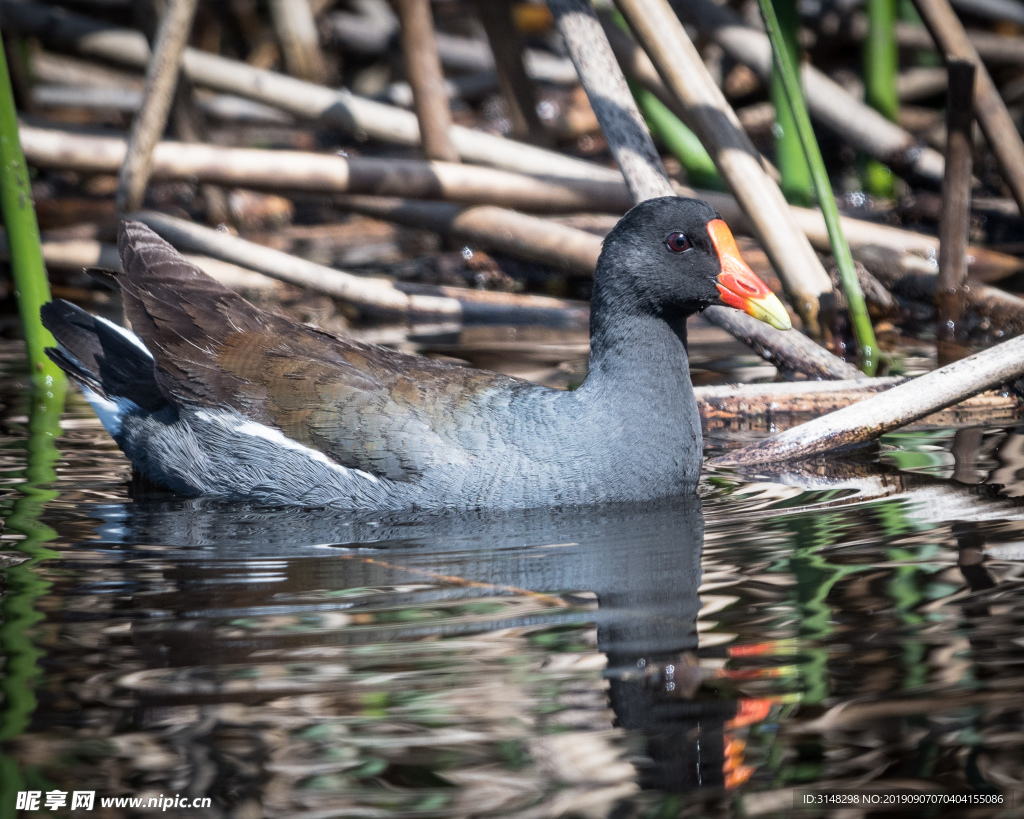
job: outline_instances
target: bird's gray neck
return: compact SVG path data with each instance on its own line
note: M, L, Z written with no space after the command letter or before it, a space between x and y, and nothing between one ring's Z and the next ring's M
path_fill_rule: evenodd
M633 314L619 313L610 317L602 315L591 326L591 357L587 379L580 389L600 396L605 402L620 397L631 403L641 401L656 402L664 410L663 403L673 404L692 390L686 344L685 315L669 322L658 316L638 312Z
M699 478L702 451L701 424L690 378L685 338L685 317L673 324L651 315L620 315L592 327L592 353L589 375L577 392L577 430L584 433L587 443L585 450L593 456L595 480L609 486L617 480L624 481L623 497L654 497L686 488Z

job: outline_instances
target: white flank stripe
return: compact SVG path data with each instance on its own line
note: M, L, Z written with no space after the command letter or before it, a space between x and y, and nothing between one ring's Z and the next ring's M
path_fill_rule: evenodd
M353 473L376 483L379 479L371 474L358 469L348 468L336 463L323 453L301 444L287 437L279 430L251 421L247 421L234 428L236 432L261 438L284 448L303 453L306 457L324 464L336 471L346 474Z

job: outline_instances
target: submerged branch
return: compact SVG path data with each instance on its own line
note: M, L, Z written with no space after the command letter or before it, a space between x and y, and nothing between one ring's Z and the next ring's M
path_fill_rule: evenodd
M908 383L908 378L882 378L834 381L806 381L783 383L726 385L697 387L695 391L705 431L718 430L742 431L775 429L791 427L883 393L900 384ZM991 424L994 419L1003 422L1014 421L1023 406L1019 395L988 391L968 398L952 406L949 411L953 417L928 417L929 422L962 422L965 414Z
M992 387L1012 380L1024 373L1024 337L1020 337L928 373L881 394L844 408L714 460L716 465L743 465L804 458L841 447L869 441Z

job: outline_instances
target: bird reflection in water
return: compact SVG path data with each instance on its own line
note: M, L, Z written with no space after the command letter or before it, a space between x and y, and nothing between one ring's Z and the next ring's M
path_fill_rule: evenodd
M381 595L407 594L415 586L419 604L464 603L510 595L537 595L555 603L539 611L480 621L370 625L303 634L303 645L353 646L395 641L407 643L469 631L596 623L598 650L607 656L606 678L616 726L640 737L644 752L633 759L641 787L673 792L724 787L738 762L728 750L727 723L737 715L737 703L701 687L701 671L695 660L704 522L698 497L686 496L652 505L489 514L434 515L411 519L369 518L322 510L263 510L193 501L141 502L108 507L97 533L106 543L159 544L165 582L171 582L178 603L144 597L137 602L148 607L187 606L200 618L219 613L279 610L282 591L291 601L321 590L370 589ZM154 664L175 667L247 662L254 653L254 641L230 639L213 627L151 628L144 619L134 619L134 642ZM294 635L256 633L259 654L294 646ZM256 567L278 559L283 581L261 587ZM236 583L249 567L253 583ZM212 582L211 572L235 583ZM596 597L596 609L578 604Z

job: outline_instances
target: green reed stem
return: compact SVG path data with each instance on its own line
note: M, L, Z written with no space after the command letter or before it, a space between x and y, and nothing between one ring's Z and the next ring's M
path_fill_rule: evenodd
M661 143L683 166L690 184L696 187L723 190L723 184L712 159L696 135L651 92L630 79L629 87L655 140Z
M780 72L773 66L770 87L771 98L776 112L775 144L776 148L776 161L781 177L781 187L786 198L793 204L808 206L813 203L813 181ZM772 0L778 17L783 41L794 65L799 65L799 26L800 20L795 0Z
M867 0L868 33L864 48L865 101L891 121L898 119L899 101L897 90L898 58L898 47L895 34L898 0ZM876 196L893 197L896 179L890 169L877 160L868 159L865 172L865 185L869 193Z
M29 434L24 482L17 487L20 494L6 520L7 529L22 535L15 547L29 559L3 570L6 592L0 605L0 650L6 659L0 684L3 699L0 708L0 742L20 735L26 729L37 706L35 689L42 675L39 660L44 651L36 646L32 631L44 615L35 609L35 602L46 594L51 584L38 575L37 564L60 554L42 545L57 538L57 532L40 521L46 505L58 493L48 486L56 479L56 463L60 456L56 446L65 396L65 380L60 380L48 390L33 390L30 396Z
M766 30L772 43L773 63L782 80L804 152L812 173L816 195L826 223L831 245L845 293L855 337L859 348L861 369L869 375L874 375L878 361L878 350L871 322L857 276L851 252L843 234L838 210L821 153L808 114L798 73L792 57L784 47L780 27L771 0L758 0Z
M10 254L10 261L28 354L35 384L45 388L65 381L62 372L45 354L46 346L56 346L53 337L42 325L38 309L51 299L38 228L31 192L30 176L19 138L17 114L3 44L0 37L0 211L6 231Z

